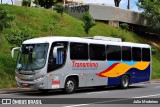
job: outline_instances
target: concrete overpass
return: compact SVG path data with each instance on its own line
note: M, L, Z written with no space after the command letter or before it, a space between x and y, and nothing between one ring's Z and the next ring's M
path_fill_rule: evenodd
M105 5L97 5L92 4L88 5L74 6L66 7L65 12L77 18L82 18L83 14L85 11L89 11L89 12L93 18L93 19L98 20L104 21L108 21L108 22L110 25L119 27L119 22L124 22L129 24L133 24L137 25L146 26L147 22L143 16L143 15L137 12L124 9L123 9L116 7L109 6Z

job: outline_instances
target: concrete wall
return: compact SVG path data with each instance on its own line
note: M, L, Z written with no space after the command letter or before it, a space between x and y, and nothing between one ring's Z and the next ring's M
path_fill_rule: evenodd
M87 5L82 5L80 6L73 6L67 7L65 8L65 12L75 17L80 19L81 18L82 18L84 12L89 10L89 6Z
M89 11L92 16L95 20L107 20L124 22L138 25L146 25L146 21L144 17L140 13L133 11L122 9L115 7L108 6L102 5L90 5L89 7Z
M82 18L84 12L88 10L89 10L90 13L92 17L96 20L100 20L109 21L110 24L113 24L113 26L119 26L119 22L123 22L139 25L144 25L142 26L146 25L147 21L145 19L142 15L142 14L139 13L134 11L127 10L115 7L103 5L95 5L92 4L88 5L79 6L71 7L66 7L66 8L65 12L77 18Z
M14 5L18 6L22 6L22 0L14 0Z

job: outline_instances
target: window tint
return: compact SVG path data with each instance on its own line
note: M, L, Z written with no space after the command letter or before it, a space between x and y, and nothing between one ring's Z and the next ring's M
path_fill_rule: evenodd
M121 60L121 47L120 46L108 45L107 44L106 50L107 56L107 60Z
M122 47L122 60L127 61L131 60L131 47L123 46Z
M142 60L145 61L150 61L150 49L148 48L142 48Z
M70 58L73 60L87 60L88 58L88 44L84 43L76 43L72 42L71 44L70 42Z
M141 61L141 48L133 47L132 50L132 55L133 61Z
M105 60L106 59L105 46L105 45L91 44L89 45L90 49L89 47L90 57L90 59L93 60Z

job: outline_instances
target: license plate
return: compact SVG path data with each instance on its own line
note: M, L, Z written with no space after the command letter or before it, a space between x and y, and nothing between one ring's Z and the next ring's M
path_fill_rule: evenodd
M21 85L25 86L29 86L29 84L28 83L24 83Z

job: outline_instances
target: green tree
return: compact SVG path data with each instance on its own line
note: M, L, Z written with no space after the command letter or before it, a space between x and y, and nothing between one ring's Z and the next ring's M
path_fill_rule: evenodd
M121 22L120 27L125 30L129 30L129 25L126 23L122 23Z
M0 32L1 34L3 30L7 28L10 28L11 27L11 23L14 19L14 15L8 13L7 11L2 8L0 8Z
M36 5L40 5L42 7L46 8L50 8L55 4L59 2L62 2L64 0L34 0L34 2Z
M95 27L95 22L92 17L89 13L88 11L84 13L83 16L83 24L84 22L83 26L85 33L88 34L90 30L94 25Z
M15 45L19 46L23 43L22 42L28 39L30 39L34 37L36 37L35 34L32 33L31 29L27 28L28 27L24 27L19 30L15 29L11 29L9 34L6 34L5 37L8 42L9 43L13 45Z
M31 3L31 0L23 0L22 2L22 6L26 6L30 7Z
M150 27L154 29L159 30L160 28L160 0L139 0L137 4L140 9L142 9L143 12L142 12L145 17L147 18L147 22Z
M64 10L64 6L61 4L57 4L54 6L54 10L56 10L56 12L61 14L62 17Z
M37 5L39 5L39 0L34 0L33 3Z

